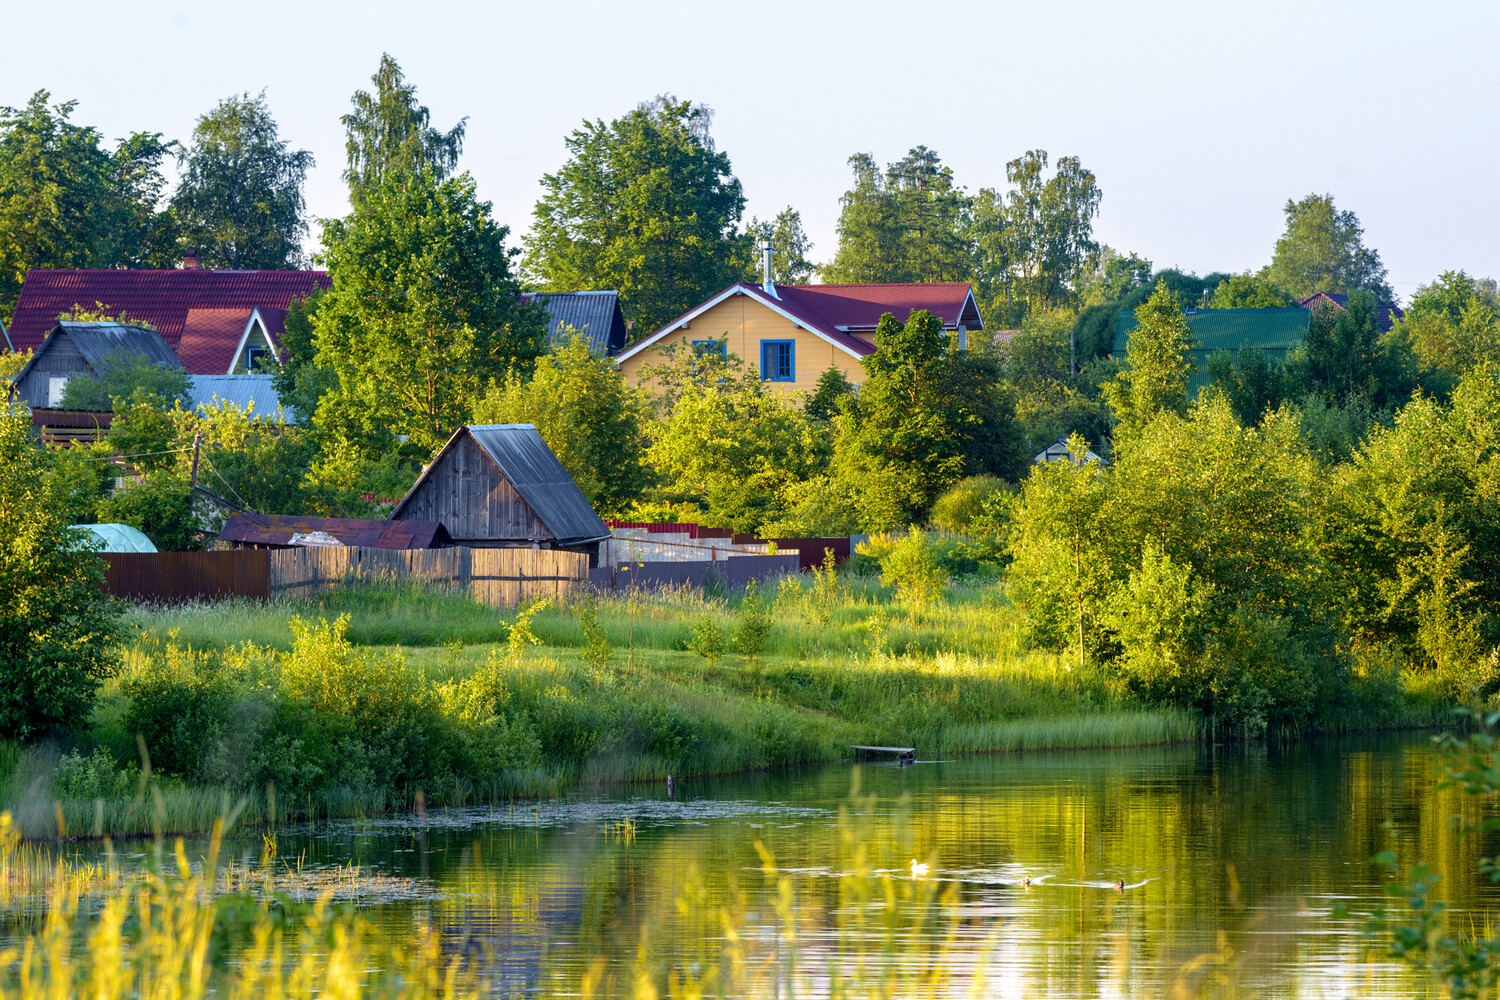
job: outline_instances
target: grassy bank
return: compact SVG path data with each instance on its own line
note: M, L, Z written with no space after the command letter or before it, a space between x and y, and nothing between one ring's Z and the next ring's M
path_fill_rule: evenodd
M1146 745L1199 738L1204 726L1192 713L1141 703L1117 677L1026 646L1022 623L997 584L950 588L944 599L926 608L904 606L874 580L792 577L757 597L681 591L601 599L592 608L545 606L521 621L457 597L418 587L359 587L310 604L229 602L131 611L122 668L103 688L90 722L63 742L0 753L0 772L10 774L5 803L28 836L123 834L206 830L231 806L242 809L242 822L379 813L556 793L584 784L728 773L845 758L852 743L916 746L923 754ZM1440 705L1394 693L1389 677L1354 688L1341 728L1419 724L1441 718Z

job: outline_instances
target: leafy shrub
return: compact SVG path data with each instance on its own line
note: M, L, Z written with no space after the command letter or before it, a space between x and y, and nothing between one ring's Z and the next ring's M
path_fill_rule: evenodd
M917 607L924 607L936 601L948 579L947 573L941 568L928 543L926 533L914 528L906 537L894 544L880 562L883 584L894 588L901 599Z
M98 516L102 522L129 524L144 533L162 551L188 551L202 548L198 525L193 512L193 493L189 477L180 470L170 468L146 473L141 481L123 486L99 503Z
M961 480L938 497L931 508L929 519L933 526L950 531L960 532L969 529L973 523L986 516L986 502L995 492L1008 493L1004 482L994 476L982 475L969 477Z
M49 469L47 455L32 441L29 409L0 401L0 737L27 739L53 728L81 722L88 717L98 685L117 665L114 643L119 631L115 605L100 593L101 563L68 529L67 485Z
M58 799L88 799L126 796L132 793L139 780L139 768L133 764L121 768L104 748L96 748L92 754L85 755L81 752L61 754L52 781L52 792Z
M734 645L741 654L748 657L758 657L763 653L771 625L770 613L761 596L758 583L752 579L747 584L740 608L739 618L734 631Z
M584 661L595 670L601 670L607 663L612 653L606 630L599 620L597 597L590 591L578 605L575 612L584 636L583 655Z
M252 717L262 717L267 709L263 700L242 697L241 689L219 658L159 640L149 643L151 669L134 671L121 680L121 689L130 701L122 722L127 733L144 741L153 770L211 782L230 777L242 763L252 734L245 732Z
M704 614L694 625L688 648L702 658L713 664L727 649L727 640L714 614Z
M296 617L291 623L294 639L293 650L281 660L280 687L273 734L289 737L280 744L285 751L298 739L307 761L280 760L279 766L293 765L294 773L316 773L321 784L357 789L407 785L427 781L451 771L452 756L451 727L445 724L439 691L419 672L411 670L400 652L376 652L354 647L347 638L348 615L331 624L322 619L314 625ZM284 772L278 785L295 776Z

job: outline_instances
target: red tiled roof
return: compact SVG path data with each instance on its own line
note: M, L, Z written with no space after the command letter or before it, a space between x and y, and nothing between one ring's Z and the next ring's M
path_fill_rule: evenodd
M622 357L637 352L681 324L709 304L736 292L754 297L771 308L785 312L809 330L847 348L853 355L863 358L875 352L875 345L859 333L873 333L885 312L904 324L914 311L927 310L940 318L951 329L961 321L973 329L982 329L982 320L971 298L971 286L966 283L928 283L844 285L776 285L774 298L761 285L740 281L712 299L669 322L653 334L627 350Z
M187 331L189 313L224 314L236 311L247 321L251 310L258 309L274 343L284 330L285 310L290 302L330 285L326 271L223 271L184 269L180 270L31 270L26 276L9 332L16 351L37 347L56 323L57 316L77 305L89 308L100 302L113 313L124 312L134 319L151 323L175 352ZM243 320L230 336L227 316L216 316L211 324L205 314L189 345L189 356L205 359L191 364L188 356L180 356L188 371L195 374L224 374L246 325ZM209 359L223 363L203 368ZM220 336L229 340L221 346Z
M242 309L188 309L179 340L173 347L186 370L195 374L224 374L230 371L234 361L236 348L255 310Z

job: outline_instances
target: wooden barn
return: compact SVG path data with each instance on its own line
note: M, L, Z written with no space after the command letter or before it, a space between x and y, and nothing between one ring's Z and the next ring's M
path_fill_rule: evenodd
M181 363L156 330L117 322L65 322L57 322L13 382L12 396L33 407L59 407L69 380L77 377L98 375L105 362L115 357L141 358L148 363L166 368L182 370Z
M391 518L440 522L457 545L479 548L549 548L588 552L591 565L597 564L599 543L612 534L532 424L465 426L456 431L392 512Z

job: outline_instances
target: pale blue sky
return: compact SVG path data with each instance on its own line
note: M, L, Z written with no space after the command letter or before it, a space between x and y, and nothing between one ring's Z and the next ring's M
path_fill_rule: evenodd
M968 189L1004 185L1004 163L1030 147L1082 158L1105 192L1096 235L1114 247L1198 271L1255 268L1269 260L1287 198L1326 191L1358 214L1403 298L1446 268L1500 276L1496 201L1490 182L1497 156L1495 48L1500 4L1473 2L1052 3L876 2L648 3L309 3L68 3L8 5L0 64L0 104L21 105L37 87L81 102L74 120L98 125L110 139L144 128L187 139L196 116L230 93L265 88L285 137L318 157L307 191L310 210L321 217L344 212L342 115L385 51L395 55L441 127L470 116L464 165L514 234L528 227L540 176L563 161L563 137L585 117L612 118L663 90L713 107L715 135L745 186L751 213L767 217L789 203L801 210L819 261L831 257L848 155L862 150L890 162L918 143L933 147Z

